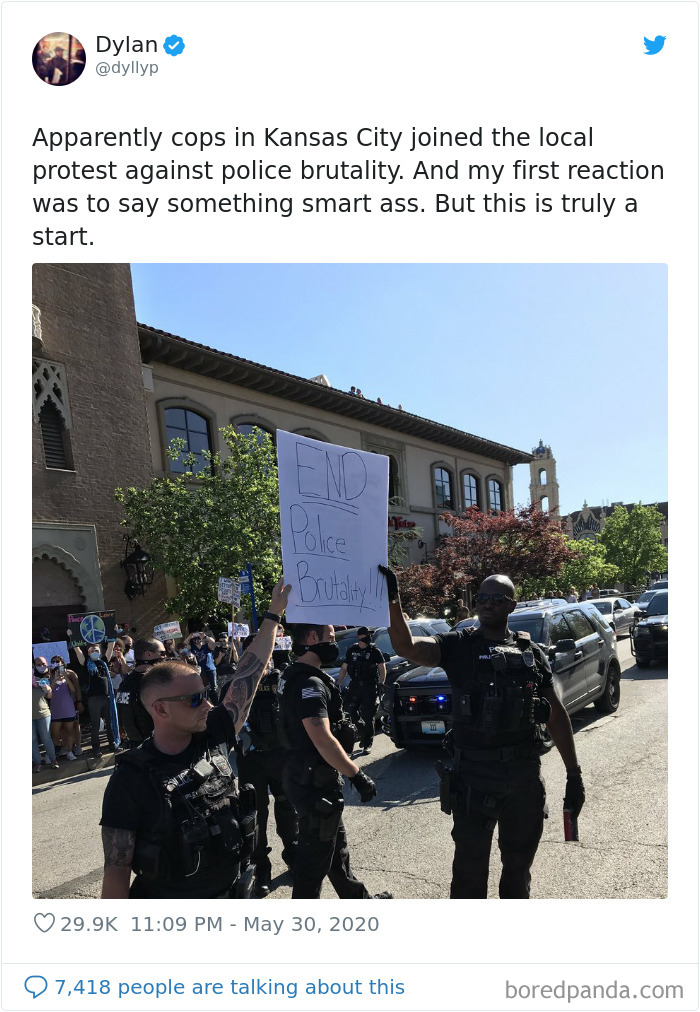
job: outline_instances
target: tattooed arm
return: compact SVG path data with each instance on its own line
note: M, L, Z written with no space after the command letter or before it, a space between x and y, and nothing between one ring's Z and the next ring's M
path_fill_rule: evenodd
M276 620L263 619L256 636L248 648L241 656L234 675L222 703L230 714L237 734L246 720L254 694L271 658L278 624ZM282 581L273 589L269 611L280 617L284 611L291 588Z
M128 897L136 835L134 831L113 828L108 826L102 826L102 838L104 854L104 870L102 892L102 899L127 899Z

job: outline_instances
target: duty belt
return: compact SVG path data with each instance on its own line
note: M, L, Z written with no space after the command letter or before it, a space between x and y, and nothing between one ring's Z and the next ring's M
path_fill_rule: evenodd
M505 762L527 757L535 757L537 752L535 743L528 742L520 744L498 748L480 750L476 749L465 749L454 745L453 749L455 762L458 764L462 761L466 762L475 761Z

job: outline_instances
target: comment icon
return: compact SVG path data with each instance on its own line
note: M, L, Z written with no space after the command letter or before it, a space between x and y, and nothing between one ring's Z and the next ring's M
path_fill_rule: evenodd
M24 988L36 999L46 991L48 986L48 983L46 978L40 975L31 975L26 978L24 982Z

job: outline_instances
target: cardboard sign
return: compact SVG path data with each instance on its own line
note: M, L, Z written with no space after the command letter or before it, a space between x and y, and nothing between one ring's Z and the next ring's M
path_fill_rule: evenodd
M115 624L115 610L82 614L69 614L66 620L71 632L72 646L83 646L116 640Z
M292 640L290 636L284 636L276 638L273 650L286 650L291 651L292 647Z
M66 641L60 641L36 643L32 645L33 657L43 656L50 663L52 657L60 655L68 666L70 662L69 653Z
M228 622L228 634L230 638L232 636L236 639L243 639L250 634L249 625L244 623L234 623Z
M388 457L328 443L278 430L277 441L284 581L293 586L285 614L288 622L379 626L388 624L389 614L385 578L378 572L378 564L387 564L387 524L389 469Z
M175 621L163 623L154 627L154 638L163 641L167 639L177 639L182 638L181 630L179 622Z
M227 577L220 577L218 583L218 600L223 603L228 603L237 608L240 607L241 585L239 582Z

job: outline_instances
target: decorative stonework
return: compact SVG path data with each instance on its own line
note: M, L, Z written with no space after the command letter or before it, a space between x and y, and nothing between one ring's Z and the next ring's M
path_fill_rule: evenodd
M32 341L34 347L38 346L39 347L43 346L41 319L41 312L39 308L32 304Z
M66 429L70 429L72 424L64 366L58 363L40 359L33 359L33 407L35 420L39 420L41 410L47 401L51 401L61 415Z

